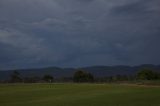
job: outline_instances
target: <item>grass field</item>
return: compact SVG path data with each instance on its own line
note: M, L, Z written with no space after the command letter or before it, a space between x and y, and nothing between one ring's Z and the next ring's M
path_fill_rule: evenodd
M0 106L160 106L160 87L148 86L128 85L108 84L13 84L3 84L5 85L0 85Z

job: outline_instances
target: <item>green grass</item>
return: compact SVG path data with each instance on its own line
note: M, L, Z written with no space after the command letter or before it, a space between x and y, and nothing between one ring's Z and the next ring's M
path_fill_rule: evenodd
M101 84L6 84L2 85L0 85L0 106L160 106L160 87L146 86L131 85Z

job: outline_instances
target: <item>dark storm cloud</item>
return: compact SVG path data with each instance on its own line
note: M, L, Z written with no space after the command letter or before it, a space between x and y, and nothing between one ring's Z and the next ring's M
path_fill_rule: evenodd
M0 68L20 68L44 66L48 66L50 65L66 67L75 66L98 65L113 65L126 64L131 65L147 63L160 64L160 57L159 59L160 49L158 48L160 36L160 4L159 0L89 0L1 0L0 3Z
M146 1L139 0L141 1L138 1L126 4L119 6L117 6L117 7L113 9L114 10L110 12L113 13L116 15L123 15L121 16L126 15L133 15L131 16L136 15L143 15L150 12L148 6L147 7L148 2L151 2L149 1L144 0Z

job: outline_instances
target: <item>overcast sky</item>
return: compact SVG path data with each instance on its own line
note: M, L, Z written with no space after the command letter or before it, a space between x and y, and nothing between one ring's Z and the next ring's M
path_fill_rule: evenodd
M160 64L160 0L0 0L0 69L28 68L35 67L55 66L66 67L76 67L96 65L128 65L151 64Z

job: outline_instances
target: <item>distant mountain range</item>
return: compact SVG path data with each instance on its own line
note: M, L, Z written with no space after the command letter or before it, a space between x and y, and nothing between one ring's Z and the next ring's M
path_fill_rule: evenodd
M155 71L160 72L160 65L159 65L145 64L147 65L131 66L126 66L122 65L116 66L93 66L89 67L73 68L67 68L51 67L43 68L27 69L19 69L15 71L17 71L22 75L20 76L26 77L30 77L30 76L34 77L35 76L40 77L47 74L54 76L55 78L68 77L72 77L74 73L77 69L81 69L88 72L92 73L95 77L103 77L107 76L124 75L134 75L141 69L148 68L146 69L151 69ZM1 70L0 73L0 80L9 79L10 75L12 74L14 70Z

